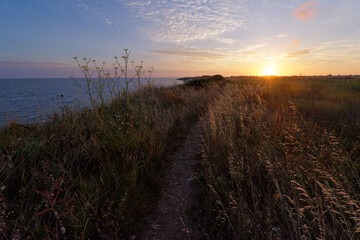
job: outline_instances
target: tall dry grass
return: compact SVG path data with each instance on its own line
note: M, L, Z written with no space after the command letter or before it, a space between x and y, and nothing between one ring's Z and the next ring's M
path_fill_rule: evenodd
M195 89L191 87L177 86L166 88L147 85L132 93L120 95L113 101L76 112L66 110L60 115L55 115L42 125L34 125L24 126L13 123L0 131L0 239L127 239L144 225L143 217L149 211L148 206L149 202L156 200L161 176L169 161L169 154L177 145L191 124L205 109L208 103L219 93L214 85L211 89Z
M334 121L342 121L354 127L358 127L354 116L341 114L335 109L321 109L325 112L315 111L311 116L311 106L302 104L307 100L312 101L314 109L322 107L314 99L323 88L313 89L313 83L287 80L283 82L279 79L266 79L262 81L246 81L229 84L222 95L209 110L209 118L203 120L206 131L203 156L204 160L204 178L205 188L203 203L202 225L207 235L213 239L356 239L360 237L360 198L359 155L345 148L343 142L348 140L343 138L341 131L333 131ZM334 100L329 100L329 104L334 105L338 104L337 100L342 99L345 103L339 107L345 109L358 106L359 94L351 92L343 93L335 91L323 93L330 98L336 96ZM357 96L354 100L355 104L346 97L347 94ZM328 116L334 117L327 122L321 122ZM351 138L352 146L356 146L356 138ZM320 97L324 101L328 100Z
M284 100L292 101L297 107L302 116L307 120L313 122L322 127L335 131L335 134L340 138L343 145L348 151L354 148L359 141L360 121L360 87L360 80L342 80L342 81L323 78L310 77L302 78L284 78L265 79L262 85L268 88L264 98L273 105L281 105Z

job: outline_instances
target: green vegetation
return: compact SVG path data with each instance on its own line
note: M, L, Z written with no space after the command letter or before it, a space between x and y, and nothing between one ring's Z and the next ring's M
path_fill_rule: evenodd
M222 96L209 108L209 118L204 120L206 131L204 151L204 171L205 191L203 195L202 224L206 233L214 239L356 239L360 237L360 181L359 174L360 154L359 150L360 142L359 136L360 92L349 88L347 82L324 81L308 78L272 78L239 78L227 85ZM352 86L359 83L351 82Z
M215 75L213 76L203 77L199 77L192 79L192 80L185 83L186 86L191 86L200 88L211 87L211 85L215 84L215 85L225 81L223 80L225 80L223 76L219 75Z

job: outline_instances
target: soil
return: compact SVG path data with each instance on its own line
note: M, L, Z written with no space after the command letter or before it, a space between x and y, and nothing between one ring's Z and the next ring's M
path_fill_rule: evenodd
M172 157L172 164L166 172L163 185L160 194L159 202L155 205L151 215L148 219L148 223L144 231L140 236L136 236L136 239L147 240L165 240L190 239L193 230L187 216L190 208L197 202L200 191L200 187L198 183L198 174L196 168L201 164L202 127L200 120L191 128L185 140Z

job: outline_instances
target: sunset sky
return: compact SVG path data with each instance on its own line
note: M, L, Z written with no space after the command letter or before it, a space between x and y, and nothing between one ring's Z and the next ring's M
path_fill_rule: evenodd
M115 55L121 56L123 47L130 49L134 60L143 60L146 66L154 66L156 77L173 77L220 73L226 76L235 75L259 75L270 73L283 75L352 74L360 74L360 0L322 0L314 1L292 0L114 0L0 0L0 78L53 77L81 76L72 57L89 57L110 63Z

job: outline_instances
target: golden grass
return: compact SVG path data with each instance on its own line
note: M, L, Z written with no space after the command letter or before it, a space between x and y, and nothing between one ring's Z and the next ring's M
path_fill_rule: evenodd
M203 225L207 234L214 239L356 239L360 237L360 201L359 154L353 152L358 143L359 129L357 118L359 113L355 111L360 105L360 93L347 89L341 89L336 86L332 87L321 82L280 79L236 81L226 87L223 95L209 109L209 118L203 120L206 131L204 154L204 176L205 184ZM344 135L344 131L352 131L337 128L339 123L348 125L356 133L351 136Z

